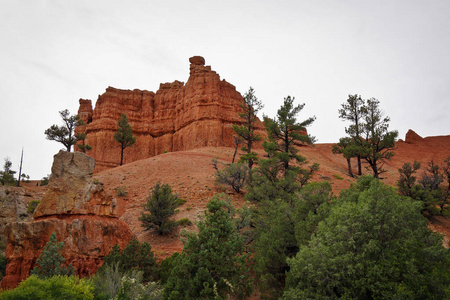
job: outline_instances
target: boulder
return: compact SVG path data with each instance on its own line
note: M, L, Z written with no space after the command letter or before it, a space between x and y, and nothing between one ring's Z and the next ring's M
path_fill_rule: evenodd
M4 230L7 240L5 255L8 261L5 276L1 282L1 288L12 288L18 285L20 281L27 278L42 250L52 233L55 232L58 240L64 243L62 254L66 259L66 264L72 264L75 268L76 274L82 277L94 274L103 261L103 257L107 255L116 243L123 248L129 241L135 237L126 223L117 218L116 200L105 191L102 184L92 179L95 163L94 159L80 152L72 153L61 151L55 155L50 178L48 188L34 214L34 220L23 222L13 222L6 225Z

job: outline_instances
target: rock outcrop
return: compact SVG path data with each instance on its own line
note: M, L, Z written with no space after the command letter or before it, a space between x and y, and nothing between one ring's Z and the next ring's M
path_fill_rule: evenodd
M42 196L42 194L35 192L31 192L26 189L22 187L16 187L0 186L0 254L5 250L7 243L5 232L5 228L8 223L15 222L29 221L32 220L32 213L28 212L28 207L31 201L35 200L39 201Z
M424 140L422 137L412 130L410 128L406 134L405 138L405 142L408 143L412 144L419 143Z
M48 189L35 211L34 220L27 222L14 222L6 225L5 230L8 244L5 253L8 260L5 276L1 282L1 288L13 288L22 280L28 277L42 249L49 240L50 235L55 231L58 241L63 241L65 246L62 252L67 264L71 263L75 268L77 275L83 277L94 273L102 262L103 257L109 253L111 249L116 243L123 247L135 237L126 224L116 217L116 200L103 190L102 184L91 179L96 162L92 158L80 152L70 153L61 150L54 158Z
M186 84L179 81L161 84L159 89L156 93L144 90L122 90L108 87L105 93L99 96L94 110L90 101L81 99L78 114L84 121L86 125L76 129L87 134L85 142L94 148L86 153L96 159L96 171L118 166L120 159L120 147L113 137L116 130L119 117L122 113L126 114L133 129L133 134L138 138L132 148L125 148L124 163L128 163L160 154L166 152L186 150L208 146L218 147L223 146L234 147L232 124L242 124L242 120L238 115L243 98L233 85L221 79L217 73L211 70L211 66L205 66L205 59L199 56L190 57L190 75ZM265 135L264 126L259 120L255 127L259 133Z

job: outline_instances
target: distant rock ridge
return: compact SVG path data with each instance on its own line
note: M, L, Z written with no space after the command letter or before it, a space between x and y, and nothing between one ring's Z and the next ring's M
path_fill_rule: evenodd
M414 131L410 129L409 129L407 133L406 132L405 141L407 143L413 144L421 142L425 139L423 138Z
M117 209L115 199L105 191L101 183L92 179L95 163L94 159L80 152L70 153L61 150L54 158L48 189L34 213L34 220L26 222L14 222L6 225L5 232L7 239L7 247L5 253L8 262L5 276L1 282L1 288L12 288L28 277L37 259L52 233L56 232L57 240L64 242L64 248L62 254L67 264L71 263L74 267L77 275L82 277L94 274L103 261L103 257L107 255L116 243L123 248L134 236L127 224L117 218L116 213Z
M243 98L233 85L221 79L217 73L211 70L211 66L205 66L205 59L200 56L194 56L189 59L190 63L190 76L186 83L175 81L171 83L162 83L156 93L144 90L122 90L111 87L107 88L105 93L99 96L94 109L90 100L80 99L79 115L86 125L76 129L87 133L85 142L94 148L86 153L96 160L95 172L118 166L120 159L120 147L113 137L116 130L119 117L122 113L126 114L133 129L133 134L138 138L132 148L125 148L124 163L128 163L167 152L187 150L206 146L219 147L234 147L232 124L242 124L242 120L238 115ZM265 135L264 125L259 120L255 127L258 133Z

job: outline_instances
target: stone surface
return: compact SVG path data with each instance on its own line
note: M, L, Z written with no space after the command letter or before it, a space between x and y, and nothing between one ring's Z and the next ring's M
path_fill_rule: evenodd
M93 147L87 154L96 159L96 172L118 166L120 161L120 146L113 138L119 118L122 113L126 114L133 129L133 134L138 138L132 148L126 148L124 152L124 163L128 163L160 154L166 152L179 151L208 146L219 147L234 147L232 124L241 124L242 120L238 114L243 98L233 85L221 79L217 73L211 70L211 66L205 66L204 58L198 56L190 57L190 75L186 84L179 81L160 84L160 88L156 93L144 90L122 90L108 87L105 93L99 96L92 114L92 121L89 117L92 108L84 100L80 102L78 113L87 125L80 130L85 130L87 136L85 142ZM255 127L259 133L265 135L264 125L259 120Z
M415 132L412 130L410 128L406 134L405 139L406 144L407 143L413 144L423 141L423 138Z
M92 176L95 165L95 159L80 152L67 152L62 150L54 156L54 161L52 167L52 172L49 183L48 189L34 213L35 219L45 216L60 215L82 215L91 214L107 216L115 216L117 211L116 200L109 194L105 192L101 183L92 180Z
M14 187L0 186L0 252L3 252L5 250L7 243L5 232L5 226L9 223L20 221L27 221L32 220L32 215L27 210L29 203L33 200L39 200L43 196L36 192L31 192L22 187Z
M34 214L34 220L26 222L13 222L6 225L4 230L7 240L5 255L8 260L5 276L1 282L1 288L11 288L17 286L20 281L27 278L43 248L48 241L51 234L55 231L58 241L63 241L65 246L62 254L66 259L67 264L71 263L75 268L76 274L82 277L94 274L103 261L103 257L108 254L116 243L123 247L135 236L131 231L126 223L117 218L116 200L108 193L104 189L102 184L92 178L95 161L90 157L80 152L72 153L61 151L55 155L48 187Z

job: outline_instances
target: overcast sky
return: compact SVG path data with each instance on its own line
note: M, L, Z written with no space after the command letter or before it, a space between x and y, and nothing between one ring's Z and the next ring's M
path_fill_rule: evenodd
M233 84L243 94L251 85L265 106L263 113L273 118L286 95L294 96L297 104L307 104L298 117L300 121L314 115L318 118L308 130L321 143L337 142L345 133L346 124L339 119L337 111L350 94L359 94L365 99L373 97L378 99L384 112L391 118L390 129L398 131L402 139L410 127L423 137L450 134L450 0L324 1L317 0L271 1L256 0L220 1L130 1L0 0L0 99L2 115L0 119L0 164L7 155L13 161L13 169L18 170L20 151L24 148L23 172L37 180L50 173L53 156L64 146L45 139L44 131L53 124L62 124L58 111L68 108L75 115L79 98L95 100L109 86L124 89L144 89L156 92L161 82L187 81L189 74L189 56L200 55L224 79Z

